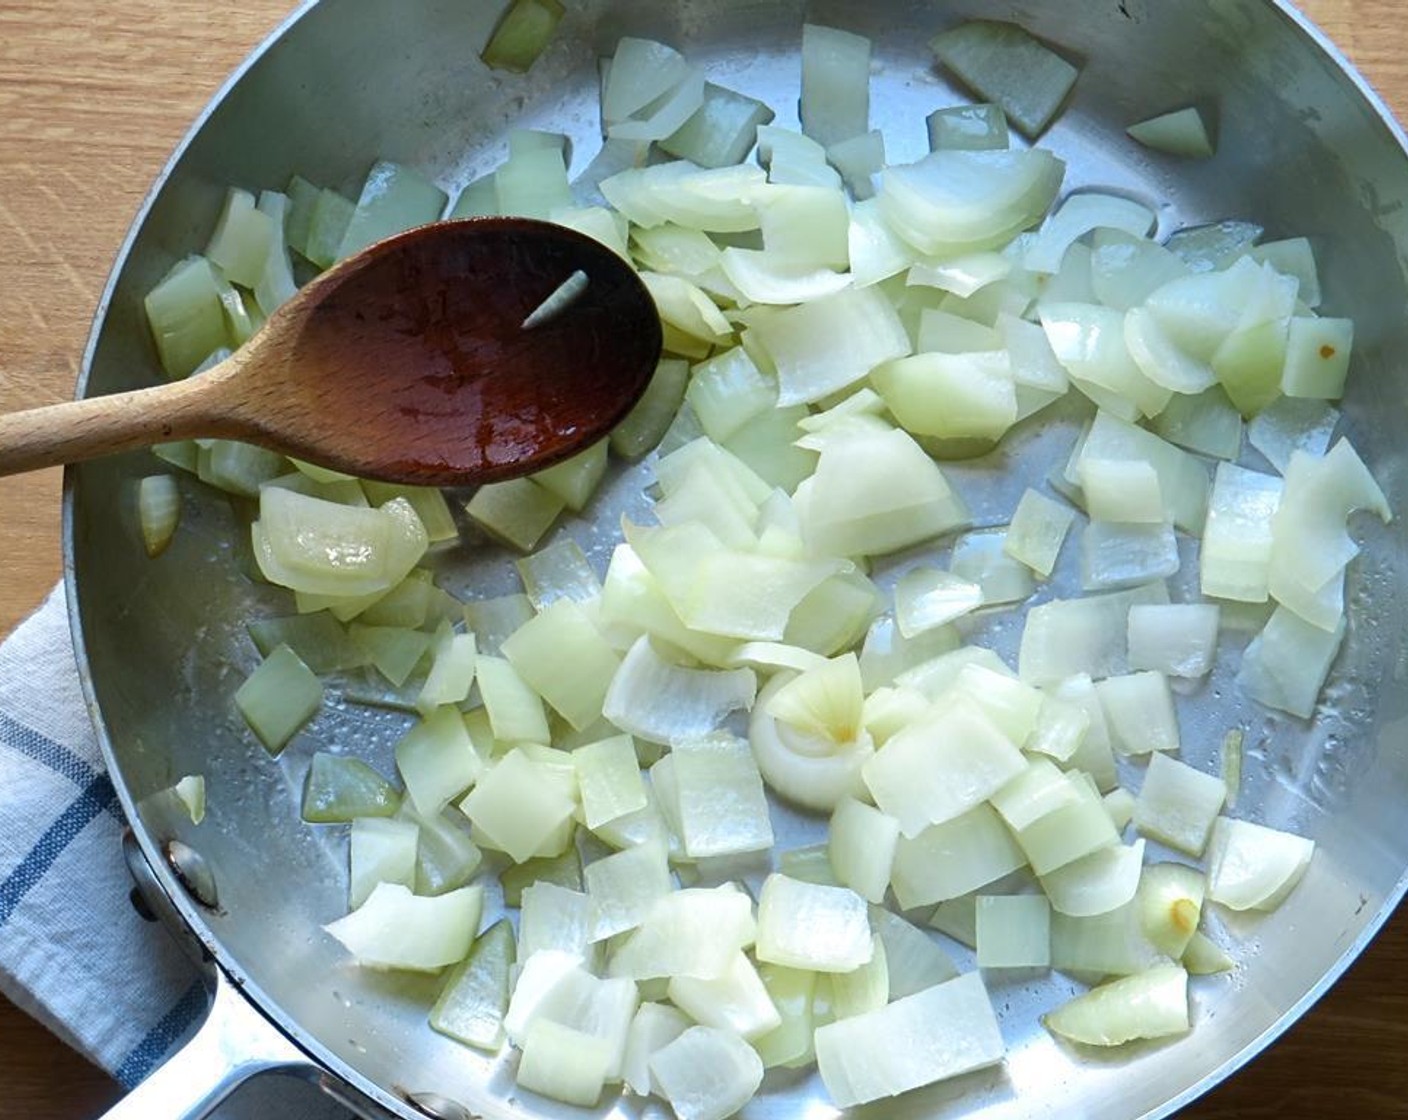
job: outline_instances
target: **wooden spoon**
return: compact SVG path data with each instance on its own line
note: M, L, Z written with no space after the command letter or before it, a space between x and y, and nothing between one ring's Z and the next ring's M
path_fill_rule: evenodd
M215 437L249 441L357 476L418 485L467 485L501 480L547 467L605 436L628 412L650 381L662 347L661 324L649 293L633 270L611 250L574 230L527 219L493 218L434 223L388 238L337 264L305 286L232 356L203 374L182 381L0 416L0 475L188 438ZM531 317L571 277L560 308Z

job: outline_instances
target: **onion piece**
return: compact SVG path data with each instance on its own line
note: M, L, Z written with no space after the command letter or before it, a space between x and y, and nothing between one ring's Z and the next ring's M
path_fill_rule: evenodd
M380 970L434 971L464 959L470 949L483 907L483 887L469 886L435 897L420 897L401 884L379 883L361 906L324 928L349 951L360 966Z
M1057 600L1031 607L1025 620L1018 661L1018 675L1023 680L1036 686L1055 685L1077 674L1084 673L1097 678L1118 674L1127 667L1127 621L1129 608L1138 603L1164 603L1168 601L1167 588L1160 582L1125 591L1088 596L1075 600Z
M1071 974L1087 976L1129 976L1169 962L1143 933L1142 918L1137 899L1113 911L1089 917L1073 917L1056 912L1051 917L1052 967Z
M464 509L474 523L493 538L523 552L531 551L556 520L566 506L560 497L526 477L481 486Z
M1006 554L1007 527L999 529L975 531L965 534L955 542L950 565L954 574L977 583L982 590L983 606L993 606L1023 601L1035 591L1035 584L1028 568Z
M137 492L138 520L147 557L156 557L166 549L173 537L180 517L181 499L175 476L162 474L144 477L139 481Z
M602 100L602 119L607 126L626 120L678 86L685 78L691 68L680 53L660 42L623 36L618 42L610 70L604 85Z
M458 708L448 704L434 710L406 733L395 747L396 764L405 784L408 796L421 814L432 817L472 785L483 769L485 764L476 752Z
M962 695L935 708L890 739L862 768L862 777L879 808L899 820L905 837L914 838L929 825L955 819L989 797L1025 766L1021 753L975 702Z
M972 151L944 149L909 165L893 165L880 174L880 208L891 228L922 253L955 255L964 252L1000 246L1046 212L1059 187L1065 164L1044 149Z
M576 769L584 822L587 828L594 831L603 825L646 807L648 801L638 767L634 744L628 735L618 735L577 748L571 756Z
M644 142L664 140L675 133L703 107L705 94L705 79L701 71L690 67L674 88L647 104L633 117L607 125L607 136L611 139Z
M664 841L656 839L593 861L583 869L591 916L591 941L597 942L637 927L647 918L656 900L673 890Z
M1192 678L1204 676L1211 670L1216 653L1220 615L1219 608L1213 604L1146 605L1131 606L1128 625L1128 663L1131 670L1157 670L1167 675Z
M883 362L909 354L911 347L907 333L889 302L874 288L844 290L758 321L752 331L777 368L780 406L811 403L852 384Z
M818 1027L814 1036L819 1073L832 1101L841 1109L893 1096L912 1089L999 1063L1006 1051L998 1024L980 975L971 973L897 1000L878 1010Z
M1301 398L1281 397L1260 411L1248 426L1248 438L1253 447L1260 451L1278 472L1285 475L1294 451L1298 451L1317 457L1325 455L1329 448L1333 432L1340 418L1340 412L1324 402Z
M1003 541L1003 550L1006 555L1024 564L1042 578L1050 577L1067 534L1074 520L1074 513L1066 507L1030 488L1025 490L1014 512Z
M832 993L832 1012L835 1021L850 1018L877 1010L886 1006L890 998L888 966L884 942L877 936L872 936L872 955L869 961L850 972L830 974Z
M782 1022L777 1028L751 1043L767 1068L808 1063L814 1058L812 1039L814 1027L813 1003L819 977L817 973L764 963L759 969L759 973Z
M880 130L872 130L826 146L827 161L841 174L855 200L864 200L875 196L873 176L882 170L886 163L884 136Z
M987 803L980 803L964 814L941 824L930 826L911 839L902 835L897 844L891 885L901 908L907 910L960 897L982 888L1025 865L1026 857L997 813Z
M1083 706L1048 694L1043 696L1032 732L1023 744L1023 749L1030 754L1039 754L1047 756L1058 762L1069 762L1080 749L1090 730L1092 718Z
M721 263L725 274L743 296L752 303L779 305L804 304L842 291L850 286L850 276L808 263L799 263L769 252L729 247L723 251Z
M522 1052L515 1075L516 1085L555 1101L591 1108L597 1103L603 1090L611 1060L611 1046L608 1040L541 1017L534 1021L521 1041Z
M944 625L976 609L983 601L983 588L976 583L936 568L921 567L912 569L900 577L895 588L895 619L901 633L906 639Z
M706 168L717 168L741 163L755 142L758 126L770 123L776 114L762 102L706 81L703 92L703 105L672 134L659 141L659 148L672 155Z
M626 1049L622 1066L623 1082L630 1091L643 1096L651 1094L656 1088L650 1075L649 1063L654 1054L687 1030L691 1024L687 1016L668 1004L643 1001L638 1008L628 1031Z
M1032 139L1045 130L1076 81L1078 70L1015 23L971 20L935 37L930 44L938 59L987 100L995 102L1019 130Z
M1213 825L1226 800L1227 786L1220 778L1204 774L1181 762L1163 755L1152 757L1135 809L1134 822L1140 832L1195 857L1201 857Z
M598 966L599 952L594 943L594 929L597 917L592 901L585 893L550 882L537 882L523 889L520 896L519 951L525 960L542 953L557 952L569 954L591 971Z
M638 458L658 445L678 413L685 393L689 372L688 362L666 358L659 362L646 390L634 407L612 432L609 447L614 454L627 459Z
M730 711L752 707L757 683L752 670L715 671L686 668L672 664L657 655L648 638L643 636L634 642L612 681L603 706L604 717L623 730L651 742L666 744L705 735L714 730Z
M1174 575L1181 565L1172 524L1120 523L1093 519L1082 531L1080 557L1082 589L1093 591L1127 588Z
M353 819L349 837L348 905L352 910L361 906L380 882L396 883L413 890L415 884L419 830L413 822L375 817Z
M931 262L921 261L912 266L906 277L907 285L932 287L967 298L988 285L1004 279L1013 271L1014 265L1012 259L997 252L986 251L974 253L944 261Z
M871 960L873 948L865 900L849 889L806 883L775 873L764 881L759 898L756 952L757 960L820 972L849 972Z
M514 749L481 775L474 788L461 804L461 809L486 838L520 863L537 854L547 840L572 818L576 803L546 776L542 765L533 761L522 749Z
M837 190L842 188L840 174L827 163L825 146L800 132L772 125L758 129L758 155L760 163L768 169L767 182L781 186L806 186Z
M1188 267L1175 255L1159 244L1115 230L1096 230L1090 260L1091 288L1095 299L1106 306L1125 311L1142 304L1151 293L1169 282L1188 273Z
M1195 932L1189 942L1184 952L1181 962L1190 975L1210 975L1231 971L1235 966L1235 962L1218 946L1201 932Z
M838 885L850 888L871 903L882 903L889 884L900 830L898 821L874 808L848 796L838 802L829 823L827 851Z
M956 967L941 947L930 937L898 915L878 904L870 907L871 926L884 948L888 986L888 999L895 1000L943 983L959 975Z
M1135 896L1140 884L1146 842L1140 838L1131 845L1115 845L1097 850L1042 877L1041 885L1054 910L1074 917L1090 917L1107 913L1128 904Z
M1071 784L1064 773L1048 760L1039 757L1029 761L1025 769L1016 775L990 797L989 801L1013 832L1019 832L1045 815L1078 803L1079 797L1076 786Z
M1319 307L1321 300L1321 288L1312 247L1307 238L1299 237L1271 242L1267 242L1249 249L1247 254L1254 260L1263 264L1268 264L1281 274L1294 277L1298 282L1298 300L1308 308L1313 309Z
M885 221L877 199L865 199L856 202L851 211L848 232L848 258L850 262L852 281L854 288L865 288L896 275L912 265L915 253L893 232Z
M871 381L900 425L915 435L952 439L998 440L1018 420L1015 384L1008 355L999 349L984 352L950 353L925 352L880 365L871 371Z
M1167 678L1160 672L1143 671L1110 677L1096 683L1095 688L1104 711L1114 748L1122 754L1131 755L1165 751L1176 752L1180 748L1178 722Z
M725 1029L748 1041L757 1039L782 1025L782 1019L755 967L742 951L735 953L727 970L719 978L707 979L680 976L670 979L668 990L670 1000L696 1022L705 1026Z
M707 735L676 740L672 745L681 831L687 856L694 859L770 849L774 840L762 779L748 744L723 731Z
M1219 817L1214 825L1208 851L1208 898L1236 910L1270 911L1278 907L1299 882L1310 862L1315 846L1312 840L1250 822Z
M1001 107L994 104L974 104L942 108L930 113L926 119L930 152L937 151L943 148L977 150L1004 149L1009 146L1007 118Z
M1122 399L1144 416L1155 416L1166 406L1172 394L1171 390L1152 381L1131 354L1125 336L1125 314L1096 304L1044 298L1040 306L1040 320L1054 353L1079 387L1088 384Z
M1241 452L1243 426L1240 415L1221 388L1215 386L1206 391L1192 396L1176 395L1153 422L1153 430L1165 440L1195 452L1226 460L1236 460Z
M442 990L430 1012L429 1024L437 1032L484 1051L496 1052L504 1043L503 1018L509 1004L510 988L510 972L516 955L513 928L507 919L501 919L477 937L468 956L450 972Z
M1216 469L1200 556L1200 579L1203 594L1245 602L1265 602L1269 594L1270 567L1273 548L1273 520L1283 495L1283 483L1277 478L1242 468L1230 463L1220 463Z
M1097 228L1120 230L1135 237L1145 237L1155 225L1155 215L1148 207L1124 197L1093 191L1082 191L1069 196L1045 223L1028 249L1023 261L1024 267L1033 272L1053 274L1059 270L1062 259L1071 244Z
M1337 318L1296 318L1290 320L1281 386L1287 397L1335 400L1342 396L1348 371L1353 339L1353 320Z
M750 898L732 886L709 889L683 889L658 898L644 922L613 949L608 965L609 976L644 980L658 977L687 976L710 979L722 976L731 965L736 952L754 943L756 927Z
M723 1120L743 1107L758 1089L764 1074L763 1063L751 1046L732 1032L705 1026L693 1026L650 1056L649 1067L654 1085L668 1102L679 1120Z
M1061 776L1073 795L1070 802L1049 811L1016 832L1016 840L1035 874L1044 876L1100 849L1117 844L1119 839L1094 783L1077 771Z
M1126 312L1124 321L1125 343L1130 355L1145 377L1157 385L1181 394L1194 394L1203 392L1216 384L1217 375L1209 364L1183 352L1169 337L1152 313L1137 306Z
M1215 153L1204 121L1197 107L1189 106L1147 119L1128 127L1126 131L1129 136L1148 148L1174 155L1197 159L1209 158Z
M1046 968L1050 960L1049 928L1051 907L1047 899L1040 895L1004 896L988 896L978 895L975 907L975 930L978 965L983 968Z
M1117 1046L1136 1039L1156 1038L1185 1033L1190 1029L1187 983L1188 975L1180 966L1163 966L1108 983L1072 1000L1042 1017L1043 1024L1053 1033L1074 1042L1096 1046Z
M1080 450L1077 467L1091 460L1146 462L1156 473L1162 498L1169 517L1179 529L1194 535L1202 534L1209 493L1208 470L1199 460L1148 431L1122 420L1102 409L1096 416Z
M871 44L869 39L838 29L807 23L802 26L802 56L800 116L804 132L825 147L863 134L869 129L869 91Z
M557 25L564 13L564 7L556 0L514 0L501 18L481 55L482 60L490 67L521 73L528 71L549 43Z
M1140 880L1137 905L1145 935L1158 950L1177 960L1184 956L1195 933L1200 919L1206 888L1204 876L1196 869L1175 863L1154 863L1146 867Z
M236 691L233 698L236 709L270 754L278 755L293 737L320 709L324 693L322 683L288 646L280 645L249 675Z

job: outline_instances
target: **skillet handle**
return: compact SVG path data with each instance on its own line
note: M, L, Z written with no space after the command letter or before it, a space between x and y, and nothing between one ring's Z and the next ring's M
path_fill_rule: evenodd
M208 1016L193 1038L107 1113L103 1120L200 1120L246 1081L262 1073L281 1071L312 1078L317 1072L312 1062L241 994L221 969L216 966L214 999Z

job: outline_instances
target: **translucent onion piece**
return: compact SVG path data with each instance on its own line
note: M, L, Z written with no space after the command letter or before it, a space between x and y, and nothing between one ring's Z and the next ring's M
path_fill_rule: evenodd
M1017 842L1037 876L1044 876L1098 850L1118 843L1119 838L1093 782L1077 771L1063 776L1074 796L1071 801L1046 813L1015 833Z
M1144 933L1159 951L1176 960L1182 958L1197 930L1206 889L1205 877L1196 869L1174 863L1154 863L1145 868L1139 883L1137 907L1140 913Z
M832 991L832 1011L835 1021L864 1014L883 1008L890 1000L888 966L884 943L878 936L872 936L872 955L869 961L850 972L833 974L829 977Z
M1117 830L1122 832L1133 818L1135 798L1129 791L1122 788L1116 788L1105 794L1104 801L1106 807Z
M1049 694L1043 697L1032 732L1022 746L1029 753L1045 755L1059 762L1069 762L1081 748L1091 729L1091 716L1085 707Z
M540 697L523 679L508 660L480 655L476 661L476 676L479 692L495 738L504 742L522 742L546 744L551 737Z
M380 882L395 883L414 889L417 859L418 827L412 822L371 817L352 821L349 839L349 879L348 906L354 909L362 905Z
M1135 808L1134 823L1141 832L1195 857L1202 856L1213 824L1226 799L1227 787L1221 779L1200 772L1174 759L1160 755L1153 757Z
M741 163L755 142L758 125L772 122L775 113L762 102L706 81L703 93L703 105L674 133L659 142L660 148L670 154L706 168L717 168Z
M870 960L873 949L865 900L849 889L806 883L774 873L765 880L759 897L756 953L758 960L820 972L849 972Z
M897 421L910 433L946 439L999 439L1017 420L1016 391L1008 355L999 349L979 352L955 353L926 352L881 365L871 372L871 379ZM921 336L920 347L927 345Z
M597 957L593 936L597 915L591 899L584 893L550 882L537 882L523 889L520 900L519 947L523 959L547 952L569 953L590 968L596 967Z
M729 247L724 250L721 263L725 274L743 296L752 303L783 305L803 304L840 292L851 284L849 276L818 265L797 262L769 252Z
M1299 237L1260 244L1250 249L1248 255L1257 262L1268 264L1281 274L1295 277L1298 282L1298 299L1307 307L1313 309L1319 307L1321 300L1321 290L1317 267L1309 239Z
M1026 252L1023 263L1029 271L1051 274L1057 272L1066 251L1072 243L1097 228L1117 229L1136 237L1144 237L1153 227L1156 217L1146 206L1123 197L1092 191L1086 191L1070 195L1045 223Z
M693 1026L654 1053L648 1064L654 1085L669 1103L679 1120L723 1120L743 1107L758 1089L764 1073L763 1063L751 1046L732 1032L705 1026Z
M1171 524L1141 524L1092 520L1082 532L1080 553L1082 588L1095 591L1126 588L1169 577L1177 572L1180 562L1176 539Z
M414 896L409 888L398 884L380 883L360 907L324 928L346 947L360 966L376 969L432 972L463 959L470 950L483 906L483 887L469 886L435 897Z
M1326 631L1303 620L1285 607L1278 607L1244 654L1237 678L1238 685L1251 697L1268 706L1305 718L1311 716L1343 638L1345 627L1343 621L1334 631Z
M599 718L608 692L622 662L618 654L612 649L580 605L564 598L553 602L502 643L502 652L521 679L579 731L589 726Z
M884 948L890 1000L898 999L952 979L958 975L958 971L946 952L926 933L882 906L874 905L870 909L871 926Z
M974 151L942 149L913 164L890 166L880 175L881 212L892 229L923 254L958 253L1000 246L1046 211L1058 189L1064 169L1063 162L1044 150L1011 151L1005 150Z
M642 924L613 950L608 967L609 976L643 980L657 977L690 976L709 980L723 975L732 964L735 953L753 943L757 932L750 898L731 886L712 889L684 889L659 898Z
M675 133L703 107L705 95L705 81L702 71L690 68L672 90L651 102L632 118L607 126L607 138L632 141L660 141Z
M1211 669L1216 653L1220 613L1215 604L1190 604L1162 605L1147 604L1130 607L1128 627L1128 663L1131 670L1155 670L1171 676L1194 678L1206 675Z
M1075 975L1094 976L1129 976L1168 962L1166 957L1156 949L1143 932L1141 913L1137 900L1111 911L1090 917L1074 917L1055 912L1052 916L1051 932L1052 946L1052 967Z
M1092 292L1098 302L1113 308L1126 311L1141 304L1151 293L1170 281L1188 273L1188 267L1164 246L1114 230L1096 230L1090 262Z
M610 1063L610 1043L606 1040L542 1017L532 1024L521 1041L522 1053L515 1075L517 1086L553 1100L583 1107L595 1106L601 1095Z
M610 451L626 459L637 459L657 446L675 418L685 393L689 367L686 361L666 358L660 361L645 392L623 421L613 431L610 438Z
M1235 967L1235 963L1231 957L1201 932L1195 932L1189 942L1184 952L1181 962L1190 975L1211 975L1229 971Z
M980 975L971 973L897 1000L881 1009L818 1027L815 1038L816 1054L820 1075L834 1104L842 1109L896 1095L918 1087L999 1063L1006 1053L998 1023Z
M1105 714L1114 748L1122 754L1131 755L1165 751L1176 752L1179 748L1178 722L1167 680L1163 674L1155 671L1145 671L1110 677L1096 683L1095 687Z
M813 1013L814 998L818 985L819 974L765 963L758 970L782 1022L776 1029L751 1042L767 1068L811 1063L814 1055L812 1044L815 1017Z
M1033 594L1035 585L1028 568L1006 554L1007 528L967 533L955 542L950 566L954 574L973 581L981 587L985 607L1019 602Z
M1203 594L1243 602L1265 602L1268 598L1272 547L1272 522L1283 493L1283 484L1280 479L1228 463L1220 463L1216 470L1200 554L1200 584Z
M1080 460L1146 461L1157 473L1160 491L1168 513L1178 528L1195 535L1201 534L1206 513L1209 485L1206 467L1193 456L1152 434L1102 410L1097 414L1080 452Z
M1003 541L1003 550L1006 555L1025 565L1042 578L1049 577L1054 567L1064 540L1074 520L1074 513L1067 507L1031 489L1026 489L1017 506Z
M1181 394L1201 393L1216 384L1217 376L1210 365L1184 352L1172 341L1154 316L1143 308L1136 307L1127 312L1125 318L1125 342L1131 356L1144 375L1157 385Z
M911 343L896 312L882 294L872 288L844 290L758 321L751 331L776 366L779 383L779 406L814 402L859 380L881 363L910 353Z
M1323 456L1329 448L1333 432L1340 418L1340 412L1322 401L1301 398L1281 397L1260 411L1248 426L1248 440L1277 470L1284 475L1294 452L1300 451L1313 456Z
M935 463L910 436L899 428L829 443L821 454L815 475L799 487L794 498L808 546L818 554L832 556L884 555L964 525L970 520L968 510Z
M1153 423L1155 432L1168 441L1192 451L1226 460L1235 460L1240 456L1243 426L1240 415L1220 387L1214 387L1193 396L1175 395Z
M595 830L605 824L646 807L647 799L637 760L634 744L628 735L619 735L577 748L571 756L575 765L584 821L588 829Z
M956 631L950 628L942 628L926 631L912 639L905 638L892 617L883 616L874 621L867 632L860 656L860 665L863 684L868 693L895 680L897 676L940 655L950 652L958 648L960 641Z
M1115 845L1098 850L1044 876L1040 882L1054 910L1074 917L1090 917L1111 912L1127 904L1134 898L1140 883L1146 841L1140 839L1129 845Z
M699 858L762 850L771 847L774 840L762 780L747 743L721 731L707 736L682 739L673 744L681 833L687 856Z
M502 1023L510 997L510 973L515 957L513 926L505 919L500 919L476 939L468 957L451 971L429 1017L431 1028L466 1044L492 1053L498 1050L505 1038Z
M935 656L897 675L895 682L898 687L919 692L931 700L952 699L945 696L957 683L965 670L971 665L976 665L993 673L1012 677L1011 671L997 654L982 646L964 645Z
M448 704L434 710L397 742L395 749L396 764L405 784L407 793L420 813L427 816L435 816L453 799L466 791L484 769L484 762L476 752L458 707Z
M828 835L828 856L838 884L849 888L870 902L881 904L889 885L899 831L899 821L849 796L839 801L831 817Z
M761 373L752 359L742 347L734 347L694 367L686 395L706 433L717 443L728 439L748 422L776 405L777 387L775 380Z
M1205 124L1197 108L1190 106L1153 117L1128 127L1126 131L1134 139L1145 146L1158 151L1188 158L1209 158L1215 153Z
M659 840L639 845L592 862L582 870L592 913L592 941L599 941L639 926L648 916L656 899L670 892L673 886L668 868L664 841Z
M180 516L180 493L174 476L162 474L143 477L138 485L137 496L138 518L145 550L149 557L160 555L167 547L174 535Z
M844 31L812 24L804 24L802 35L802 66L800 116L804 132L826 146L863 134L869 127L869 89L871 44L868 39Z
M829 739L838 748L855 740L860 732L864 694L858 659L853 652L827 661L790 678L771 693L765 705L767 713L803 735Z
M315 715L321 706L323 695L323 684L289 647L280 645L246 678L234 695L234 704L248 725L271 754L277 755L307 721Z
M1015 23L971 20L934 38L930 44L939 60L988 101L995 102L1018 129L1032 139L1045 130L1077 79L1079 71Z
M487 66L522 73L529 69L548 44L565 10L558 0L516 0L505 12L481 56Z
M655 1089L649 1068L650 1060L656 1052L678 1037L691 1025L688 1017L673 1007L663 1003L643 1002L637 1010L629 1028L622 1070L624 1084L630 1091L643 1096L651 1094Z
M975 908L975 932L977 944L977 962L980 968L1046 968L1050 961L1049 931L1051 904L1042 895L998 896L978 895Z
M928 828L912 839L901 836L896 848L892 884L898 903L906 910L959 897L986 886L1025 865L1026 857L996 812L987 803L981 803L961 817Z
M842 190L805 186L791 186L770 196L762 208L760 216L764 250L768 256L788 264L807 265L844 270L848 267L848 239L849 217L846 196Z
M937 151L943 148L969 149L973 150L1004 149L1010 145L1006 115L999 106L991 104L963 105L935 110L926 119L930 151Z
M565 503L555 494L526 477L480 487L465 508L469 518L492 537L523 552L531 551L552 525L565 507Z
M1087 384L1123 400L1129 408L1145 416L1156 416L1168 402L1172 391L1151 380L1131 356L1125 336L1125 314L1092 303L1054 299L1048 291L1040 306L1041 324L1054 353L1073 379L1083 388ZM1104 409L1107 398L1102 397L1098 401Z
M988 285L1006 278L1014 268L1012 260L997 252L985 251L970 254L949 260L930 263L922 261L913 266L908 273L906 283L937 288L967 298Z
M1188 975L1180 966L1161 966L1140 974L1110 982L1072 1000L1042 1018L1043 1024L1053 1033L1074 1042L1097 1046L1116 1046L1137 1039L1156 1038L1185 1033L1190 1029L1187 983Z
M408 800L403 802L397 814L397 818L415 823L419 830L415 890L419 895L439 895L465 885L474 876L483 860L482 852L472 839L468 821L455 809L447 809L433 817L420 816Z
M1046 815L1079 802L1078 790L1067 778L1065 774L1046 758L1035 758L1028 762L1027 767L992 795L990 802L1010 828L1019 832Z
M1127 666L1127 622L1129 608L1137 603L1164 603L1168 601L1167 590L1161 582L1126 591L1090 596L1076 600L1056 600L1030 608L1027 614L1018 661L1018 674L1025 682L1040 686L1058 684L1069 677L1082 673L1099 678L1121 673Z
M686 668L668 663L655 652L647 636L636 639L612 681L603 706L603 715L622 730L652 742L667 744L708 734L732 711L752 707L757 682L753 671L745 669L718 671Z
M883 132L872 130L827 146L827 160L840 172L855 199L864 200L874 196L873 177L886 165L886 157Z
M913 263L914 251L893 232L885 221L877 199L865 199L857 202L852 209L848 234L848 257L851 267L852 283L855 288L866 288L901 272Z
M520 748L508 753L480 777L474 788L461 804L464 813L487 838L519 863L538 854L541 847L573 814L575 802L544 776L542 765L535 762Z
M1026 766L1020 751L972 700L959 696L950 703L938 706L893 737L862 768L862 776L878 807L899 821L905 837L914 838L929 825L954 819L981 803Z
M623 37L618 42L602 97L602 115L604 123L608 125L625 120L677 86L685 77L690 67L679 53L666 45L648 40Z
M1348 371L1353 339L1353 321L1348 319L1328 318L1296 318L1290 321L1281 387L1288 397L1336 400L1342 396Z
M752 962L742 951L735 953L729 967L722 976L708 980L681 976L670 979L668 990L670 1000L696 1022L705 1026L725 1029L751 1042L782 1025L782 1019Z
M1236 910L1270 911L1277 908L1300 881L1313 855L1315 843L1309 839L1249 822L1220 817L1214 826L1208 854L1208 898Z

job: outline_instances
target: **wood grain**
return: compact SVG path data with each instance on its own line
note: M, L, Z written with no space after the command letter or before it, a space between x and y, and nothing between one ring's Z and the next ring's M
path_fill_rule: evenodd
M90 319L112 259L151 180L195 115L230 70L290 9L286 0L243 0L237 5L200 0L131 0L96 6L85 0L3 0L0 11L0 411L56 402L70 397ZM1249 1120L1328 1116L1408 1117L1408 915L1400 915L1329 995L1280 1041L1244 1071L1183 1114L1190 1120ZM58 1120L96 1116L117 1096L115 1085L14 1008L0 1001L0 1120L45 1116ZM59 574L59 471L3 480L0 501L8 554L0 568L0 634L6 633L40 601ZM1400 115L1408 118L1408 25L1399 0L1304 0L1304 9L1351 55Z

